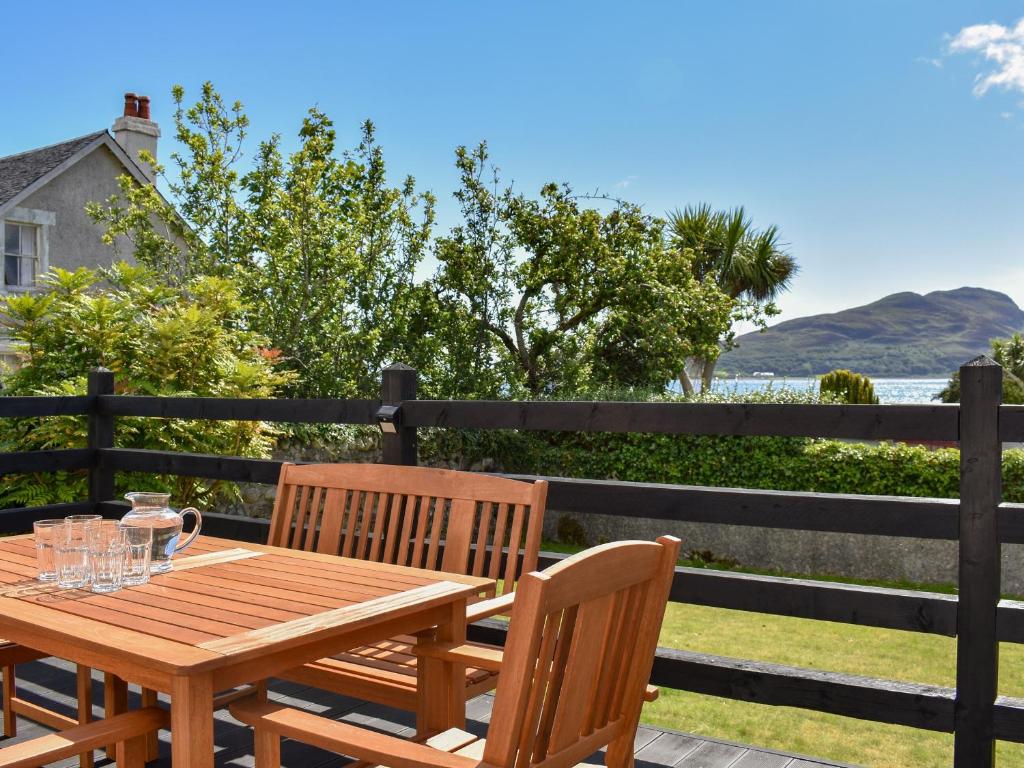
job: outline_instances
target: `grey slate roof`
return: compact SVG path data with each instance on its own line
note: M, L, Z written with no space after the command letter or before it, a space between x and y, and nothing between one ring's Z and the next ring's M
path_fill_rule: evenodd
M103 130L60 143L0 158L0 207L38 179L48 173L87 146L106 135L107 131Z

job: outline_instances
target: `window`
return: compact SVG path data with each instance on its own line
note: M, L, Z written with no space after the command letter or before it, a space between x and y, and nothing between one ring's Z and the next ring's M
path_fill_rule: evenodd
M35 284L38 259L38 226L6 222L4 226L4 284L8 286L30 287Z

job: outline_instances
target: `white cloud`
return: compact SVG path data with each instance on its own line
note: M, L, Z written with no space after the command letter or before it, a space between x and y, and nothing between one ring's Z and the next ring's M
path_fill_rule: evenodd
M616 182L614 186L618 189L626 189L630 187L634 184L638 177L635 175L630 175Z
M1004 111L1000 113L1000 117L1004 119L1011 119L1013 116L1013 112Z
M990 70L977 76L974 88L975 95L980 97L993 87L999 87L1009 90L1024 91L1024 17L1013 28L994 23L973 25L961 29L952 39L949 44L949 53L980 53L985 59L994 65Z

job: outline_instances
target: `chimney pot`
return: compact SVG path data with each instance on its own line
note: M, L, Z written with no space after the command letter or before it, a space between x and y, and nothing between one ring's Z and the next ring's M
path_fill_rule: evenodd
M150 97L140 95L138 98L138 105L137 116L142 119L149 120L150 118Z
M125 100L124 105L124 111L123 113L125 117L134 117L138 116L138 106L136 94L131 92L126 92L124 96Z

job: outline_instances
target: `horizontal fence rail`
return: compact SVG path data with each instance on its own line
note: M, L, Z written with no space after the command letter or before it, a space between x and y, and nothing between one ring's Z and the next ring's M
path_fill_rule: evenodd
M95 452L91 449L54 449L22 452L0 453L0 477L6 474L21 473L67 471L72 470L89 469L93 464Z
M555 401L551 402L454 401L415 400L402 404L406 426L428 427L590 432L693 434L728 436L779 436L936 441L957 441L959 408L956 404L887 406L794 404L652 403Z
M800 530L955 540L957 538L957 500L754 490L592 480L529 475L507 474L501 476L524 480L543 479L549 481L548 508L565 512L589 512L616 516ZM277 484L282 461L135 449L101 449L99 462L102 467L119 471L146 472L242 482ZM1007 505L1007 543L1024 542L1024 514L1018 519L1017 505Z
M1000 439L1004 442L1024 442L1024 405L1001 405L999 411L999 423Z
M362 425L376 424L375 415L380 406L380 400L296 399L253 399L185 398L102 395L97 398L101 415L191 419L232 420L248 420L274 422L355 424Z
M48 416L86 415L90 408L90 398L86 396L63 396L59 397L41 396L25 397L17 396L5 397L0 395L0 418L14 418Z

